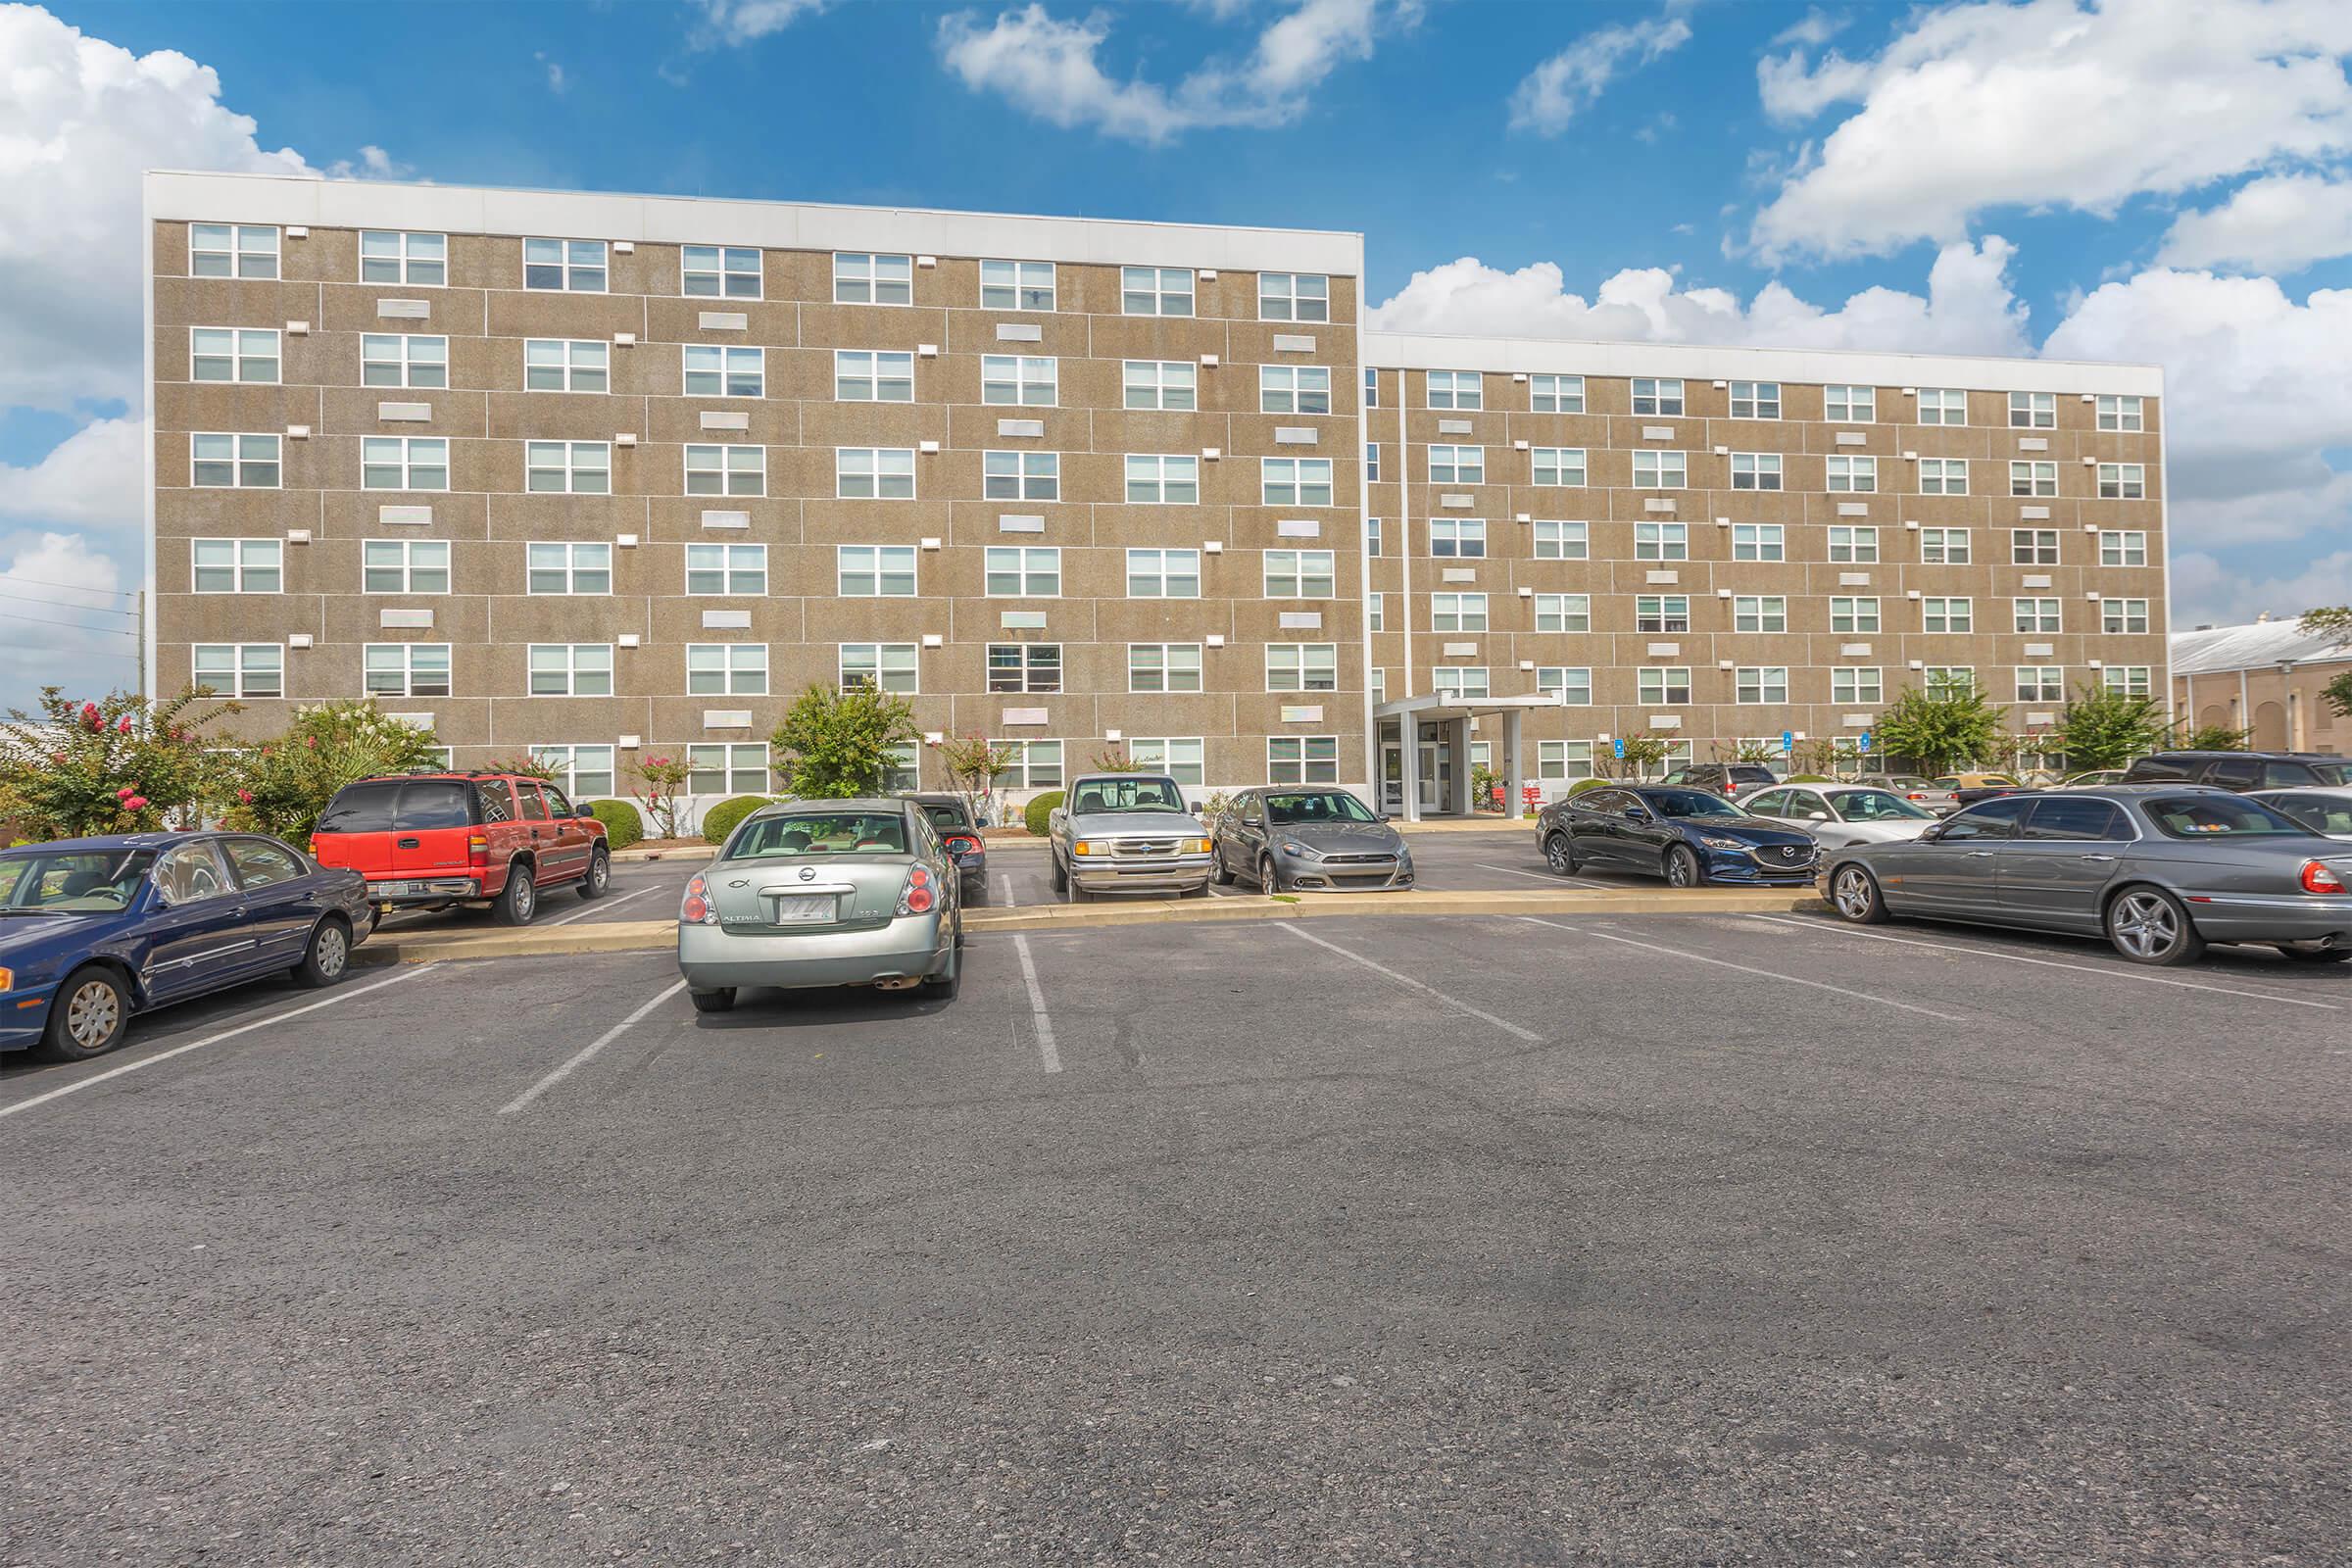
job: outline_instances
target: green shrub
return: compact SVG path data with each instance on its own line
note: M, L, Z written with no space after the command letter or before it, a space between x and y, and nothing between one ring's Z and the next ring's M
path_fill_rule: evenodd
M614 799L594 801L590 807L591 815L607 826L607 846L613 851L626 850L641 842L644 836L642 815L630 802Z
M1040 838L1047 836L1050 830L1050 813L1064 803L1065 793L1061 791L1052 791L1041 795L1029 802L1024 810L1024 823L1029 833Z
M730 798L710 808L703 816L701 831L705 840L713 845L721 845L745 818L770 802L769 797L751 795Z
M1587 778L1576 781L1567 792L1567 797L1572 798L1592 790L1605 787L1613 781L1599 778Z

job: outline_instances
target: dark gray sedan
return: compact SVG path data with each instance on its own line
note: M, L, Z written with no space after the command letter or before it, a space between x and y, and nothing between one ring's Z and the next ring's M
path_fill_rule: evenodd
M2336 962L2352 957L2352 847L2325 837L2261 804L2220 789L2147 785L2003 797L1971 806L1909 842L1838 849L1825 862L1826 887L1837 911L1851 922L1878 923L1893 915L1930 917L2106 937L2122 956L2144 964L2191 962L2210 944L2270 944L2298 961Z
M1347 789L1271 787L1241 791L1211 830L1212 878L1221 885L1246 877L1270 894L1294 890L1351 891L1409 888L1415 876L1410 853L1401 835Z

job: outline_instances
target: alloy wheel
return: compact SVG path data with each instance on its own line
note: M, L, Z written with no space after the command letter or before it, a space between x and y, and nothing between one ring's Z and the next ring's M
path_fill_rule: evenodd
M1835 898L1840 913L1850 919L1861 920L1869 913L1873 897L1868 875L1858 868L1850 866L1840 872L1837 880Z
M1554 872L1563 875L1571 874L1574 868L1565 835L1555 834L1546 840L1545 849L1547 862Z
M104 981L92 980L79 987L69 1002L66 1028L78 1048L92 1052L105 1045L120 1023L120 1002L115 988Z
M2153 894L2136 892L2125 895L2110 917L2115 940L2135 957L2150 958L2169 952L2180 940L2179 923L2170 903Z
M1687 888L1692 885L1691 864L1688 852L1679 850L1669 855L1667 864L1667 880L1670 886Z

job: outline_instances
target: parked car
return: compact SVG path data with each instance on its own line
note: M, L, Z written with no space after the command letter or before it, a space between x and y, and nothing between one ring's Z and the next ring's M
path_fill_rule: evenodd
M1415 874L1409 849L1399 832L1348 791L1333 787L1275 787L1240 791L1216 820L1211 833L1212 878L1221 886L1246 877L1269 894L1297 890L1347 891L1410 888Z
M2124 782L2128 769L2103 769L2073 773L2065 776L2050 787L2059 789L2101 788Z
M1738 762L1729 764L1715 763L1685 765L1670 772L1658 781L1662 785L1700 789L1735 800L1780 781L1765 764Z
M1938 816L1947 815L1959 808L1959 803L1951 790L1919 775L1899 774L1866 775L1857 776L1851 782L1859 786L1885 789L1928 809Z
M2298 787L2250 792L2247 797L2272 808L2315 833L2333 839L2352 840L2352 789Z
M571 885L584 900L600 898L610 889L611 864L606 826L550 782L515 773L421 771L354 781L336 793L312 834L311 851L323 865L349 867L363 874L377 909L488 906L502 924L528 924L544 891Z
M2007 795L2030 791L2035 787L2007 774L1995 773L1960 773L1937 777L1935 783L1952 794L1956 807L1964 807Z
M352 950L373 927L365 882L355 871L319 867L281 840L249 833L145 833L50 842L0 852L0 1052L33 1049L57 1060L95 1057L121 1043L132 1015L241 983L283 973L308 986L329 985L346 973Z
M985 903L987 867L985 838L968 802L961 795L951 793L912 793L905 797L919 805L960 874L962 903Z
M2177 751L2155 754L2134 762L2127 772L2126 783L2193 783L2239 791L2302 787L2352 787L2352 760L2325 754L2281 752L2210 752Z
M1187 809L1179 784L1166 774L1138 773L1082 774L1070 781L1064 803L1049 814L1049 842L1052 887L1077 902L1107 891L1174 892L1183 897L1205 896L1211 868L1210 840L1201 822Z
M764 807L743 819L710 863L687 883L679 910L678 963L694 1007L706 1013L729 1010L744 987L798 989L873 986L885 990L915 990L945 1001L958 990L963 935L958 872L920 804L906 798L798 801Z
M2352 852L2257 802L2204 786L2128 786L1999 798L1964 809L1912 842L1839 849L1827 858L1827 885L1837 912L1852 922L1875 923L1895 915L1944 918L2106 938L2125 958L2153 965L2190 962L2212 943L2269 944L2297 960L2333 962L2352 956Z
M1820 845L1834 847L1870 843L1883 843L1914 838L1940 819L1934 812L1886 790L1843 784L1790 785L1756 793L1740 804L1757 816L1778 819L1809 833Z
M1539 839L1551 869L1565 876L1587 868L1662 875L1672 886L1690 887L1712 882L1780 885L1809 883L1814 877L1818 848L1812 836L1798 828L1752 815L1734 803L1708 792L1659 784L1594 789L1547 807L1538 816Z

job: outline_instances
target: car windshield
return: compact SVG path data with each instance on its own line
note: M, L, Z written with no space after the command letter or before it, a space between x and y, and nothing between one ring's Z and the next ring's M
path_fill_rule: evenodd
M2143 806L2149 817L2165 836L2180 839L2268 836L2308 836L2311 830L2259 803L2237 797L2218 794L2193 796L2151 798Z
M1264 798L1269 822L1276 825L1301 825L1338 822L1366 823L1377 821L1377 817L1352 793L1336 791L1271 793Z
M1718 797L1701 791L1655 789L1645 792L1642 798L1662 816L1670 818L1740 818L1752 814Z
M2262 803L2303 824L2313 832L2330 835L2352 835L2352 796L2316 792L2262 798Z
M1089 780L1079 785L1069 804L1069 810L1079 814L1158 811L1184 811L1185 806L1173 783L1161 778L1138 777Z
M127 906L156 859L153 850L131 850L27 853L0 857L0 913L104 913L120 911Z
M1838 818L1851 822L1869 822L1894 820L1934 819L1934 814L1894 795L1880 791L1853 791L1831 797L1829 802Z
M759 818L746 822L726 852L727 859L818 856L864 855L900 855L907 853L906 820L901 814L852 810L805 812Z
M969 817L961 805L953 803L921 803L922 808L933 826L941 831L967 830L972 826Z

